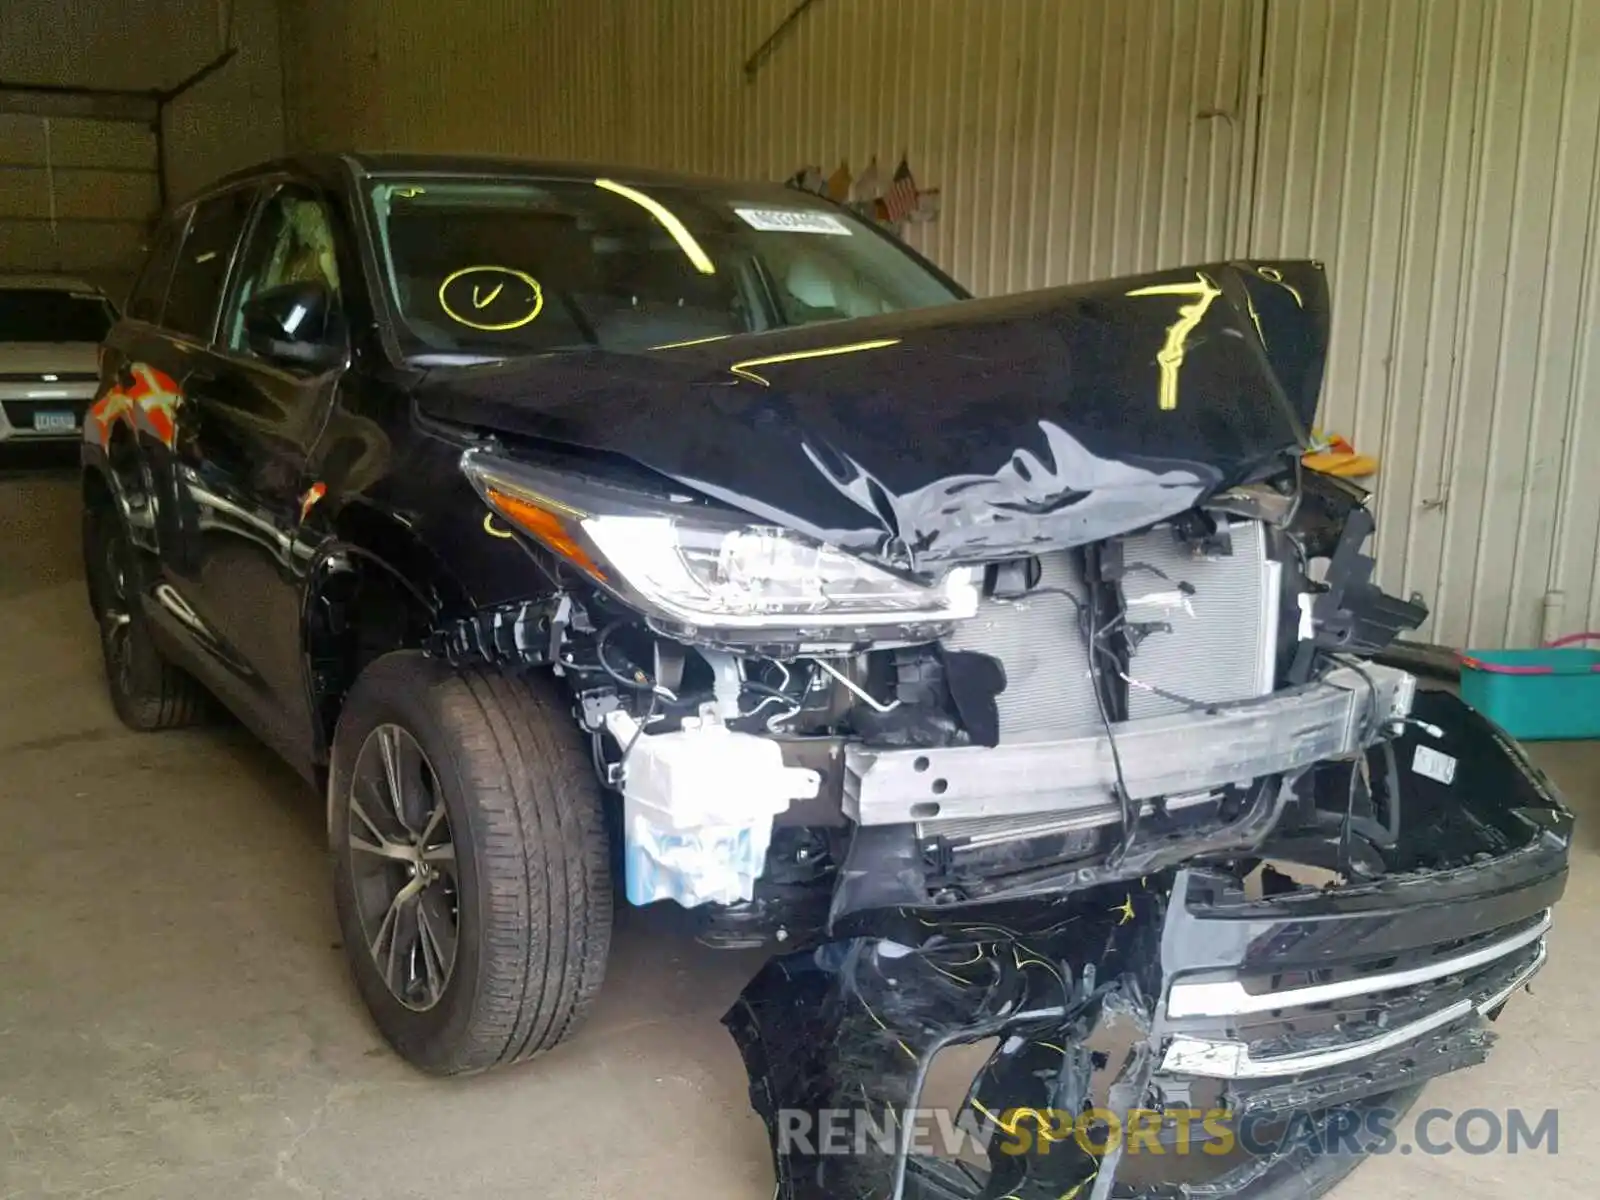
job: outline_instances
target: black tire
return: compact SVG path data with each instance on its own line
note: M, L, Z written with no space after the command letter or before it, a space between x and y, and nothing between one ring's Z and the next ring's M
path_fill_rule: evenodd
M109 693L117 715L128 728L144 732L173 729L203 722L210 713L209 697L194 679L162 656L151 638L144 613L135 599L138 593L139 563L119 517L109 505L88 505L84 511L83 546L90 605L97 622Z
M354 981L379 1030L402 1057L426 1072L443 1075L467 1073L528 1059L562 1042L578 1028L601 986L609 951L613 907L608 852L599 786L554 680L541 676L518 680L485 670L456 669L412 650L378 658L360 675L341 712L329 770L329 827L338 918ZM406 764L406 778L421 779L425 806L442 809L449 833L449 865L436 868L433 884L407 902L418 910L408 928L417 948L400 953L400 992L393 987L401 916L389 933L385 969L378 962L384 922L402 909L398 896L374 928L374 889L382 909L383 881L372 874L391 871L390 857L352 849L352 830L365 842L402 835L407 804L397 803L380 818L401 817L382 834L351 807L353 784L370 808L385 783L362 754L401 736L421 752L420 764ZM434 895L429 911L455 913L450 963L442 971L409 969L405 963L430 964L419 930L424 895ZM436 928L431 942L437 960L442 940ZM414 848L420 853L430 845L426 831ZM446 889L443 910L432 888Z

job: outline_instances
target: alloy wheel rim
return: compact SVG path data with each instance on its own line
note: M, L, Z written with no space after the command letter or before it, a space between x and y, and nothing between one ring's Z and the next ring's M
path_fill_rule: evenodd
M108 658L111 662L119 689L125 694L131 693L133 682L133 654L131 616L127 594L126 574L120 538L114 535L106 539L103 568L108 592L102 603L102 622Z
M368 734L357 757L348 794L347 838L355 906L366 948L391 995L411 1011L426 1011L438 1005L453 975L459 940L459 883L452 832L438 776L417 740L400 725L382 724Z

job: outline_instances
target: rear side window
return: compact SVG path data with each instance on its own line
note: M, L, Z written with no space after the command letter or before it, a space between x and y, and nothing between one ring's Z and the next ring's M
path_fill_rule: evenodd
M103 297L93 293L39 288L0 289L0 342L24 342L47 343L83 342L98 343L103 340L114 318L111 306Z
M143 270L129 297L127 313L130 318L159 324L176 255L187 221L187 213L163 224L155 239Z
M243 229L255 195L253 187L228 192L201 202L195 209L168 288L162 326L203 341L210 341L220 297L234 249Z

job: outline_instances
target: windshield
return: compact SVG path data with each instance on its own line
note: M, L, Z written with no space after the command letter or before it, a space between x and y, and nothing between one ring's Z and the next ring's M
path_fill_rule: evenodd
M108 301L98 294L41 288L0 288L0 342L102 342L116 316Z
M611 181L430 179L378 181L371 192L383 267L408 355L527 355L585 346L625 351L948 303L963 297L903 249L836 207L801 193L761 185L712 188L623 184Z

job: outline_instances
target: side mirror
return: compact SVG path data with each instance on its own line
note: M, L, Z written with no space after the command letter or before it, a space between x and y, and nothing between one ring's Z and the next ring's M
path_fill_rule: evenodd
M267 360L318 368L333 366L343 357L342 336L335 311L335 298L325 283L313 281L286 284L260 292L242 306L242 316L246 344L253 353Z

